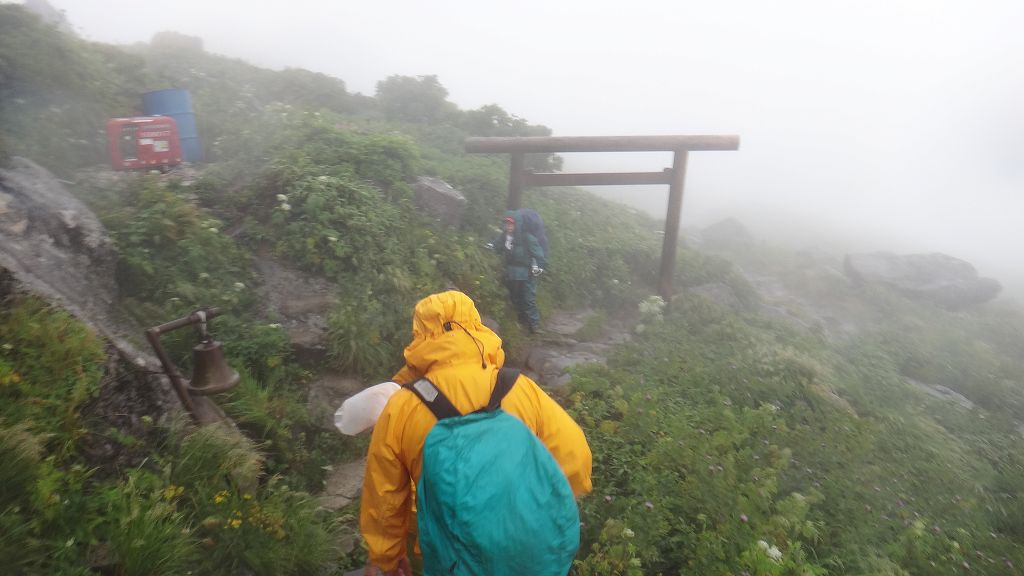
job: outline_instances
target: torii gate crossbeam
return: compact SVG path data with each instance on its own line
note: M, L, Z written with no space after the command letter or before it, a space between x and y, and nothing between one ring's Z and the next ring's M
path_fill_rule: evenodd
M733 151L739 149L739 137L734 135L667 135L661 136L526 137L473 137L465 139L465 151L471 153L509 153L511 157L507 205L509 209L520 208L523 187L557 186L634 185L668 184L670 188L666 216L665 230L659 275L659 294L667 303L671 303L684 184L689 151ZM529 153L603 152L633 152L637 151L674 152L673 165L661 172L631 173L599 173L577 174L528 172L524 168L524 154Z

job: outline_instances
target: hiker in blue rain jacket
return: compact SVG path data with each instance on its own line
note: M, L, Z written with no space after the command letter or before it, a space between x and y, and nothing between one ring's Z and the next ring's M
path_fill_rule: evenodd
M546 256L539 239L525 229L521 211L511 210L506 212L503 222L504 230L489 246L503 254L505 262L505 283L520 322L527 325L531 333L537 333L541 330L539 313L536 302L537 278L543 273L547 266Z

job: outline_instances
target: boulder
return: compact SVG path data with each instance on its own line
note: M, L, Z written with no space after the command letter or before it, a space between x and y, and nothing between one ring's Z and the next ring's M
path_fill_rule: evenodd
M866 254L850 254L844 258L844 273L854 283L869 283L889 286L911 297L927 300L951 309L960 309L986 302L997 296L1001 289L999 282L993 279L979 277L974 267L968 262L940 253L901 255L885 252Z
M96 216L66 189L62 182L45 169L26 159L15 157L6 168L0 170L0 297L24 292L31 293L69 312L112 344L124 365L110 364L100 394L89 406L90 415L105 419L133 434L143 428L140 419L143 415L157 418L164 413L181 410L180 404L156 358L138 347L142 342L142 328L132 323L116 310L117 292L115 274L118 257L115 245ZM109 446L100 441L86 448L94 455L107 454ZM209 410L219 410L210 402Z
M701 244L705 249L715 251L736 252L750 250L755 244L755 239L746 227L735 218L727 218L703 229L700 233Z
M414 188L416 205L434 217L437 221L450 226L459 226L467 203L465 196L447 183L437 178L422 176L417 179Z
M104 227L88 208L68 192L61 182L45 169L26 159L14 157L7 169L0 169L0 267L9 270L16 280L32 291L57 302L93 327L102 326L109 332L112 326L109 320L117 294L115 271L118 254Z

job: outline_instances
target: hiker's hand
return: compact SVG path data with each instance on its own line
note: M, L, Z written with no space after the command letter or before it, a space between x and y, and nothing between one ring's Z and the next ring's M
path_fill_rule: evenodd
M544 269L536 266L531 267L531 273L533 277L539 277L544 271Z

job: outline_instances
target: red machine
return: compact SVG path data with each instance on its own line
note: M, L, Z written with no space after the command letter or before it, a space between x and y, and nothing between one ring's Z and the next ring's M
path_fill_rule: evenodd
M114 118L107 121L107 132L108 148L113 169L118 170L125 170L141 168L153 168L164 169L181 163L182 157L177 125L173 118L166 116Z

